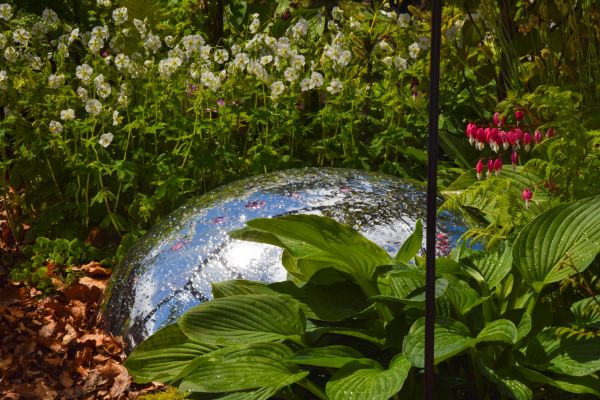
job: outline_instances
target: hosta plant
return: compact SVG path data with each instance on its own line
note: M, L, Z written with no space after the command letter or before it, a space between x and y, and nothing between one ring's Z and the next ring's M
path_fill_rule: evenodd
M239 280L213 284L214 299L190 309L175 322L157 332L134 350L124 365L138 382L161 381L210 399L389 399L421 397L424 356L424 263L420 255L422 232L421 224L394 257L350 228L325 217L296 215L249 221L247 227L232 234L237 238L272 244L283 248L282 262L291 277L288 281L269 284ZM531 399L542 393L547 397L566 392L600 398L600 334L600 304L595 296L574 300L570 311L552 312L546 300L556 289L553 283L591 267L600 249L600 197L591 197L545 211L524 227L513 241L505 241L493 251L480 252L461 246L437 260L435 348L435 363L439 381L438 398L498 398Z

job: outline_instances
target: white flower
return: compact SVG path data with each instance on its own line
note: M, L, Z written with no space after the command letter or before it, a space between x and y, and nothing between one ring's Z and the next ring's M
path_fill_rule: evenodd
M249 56L245 53L242 52L237 54L232 62L233 68L236 69L243 70L248 63L249 61Z
M409 56L414 59L416 59L421 49L418 43L415 42L408 47L409 51Z
M282 94L285 88L285 85L280 81L276 81L271 84L271 97L274 101L275 100Z
M115 110L112 115L112 122L113 126L115 126L119 125L122 120L122 117L119 117L119 111Z
M408 66L407 60L404 58L400 56L396 56L394 59L394 64L397 69L401 71L406 70Z
M200 47L204 45L206 43L201 35L187 35L182 38L181 43L188 53L192 53L198 51L199 51Z
M63 131L63 127L61 123L57 121L52 120L49 124L49 126L48 126L51 133L55 134L59 134Z
M99 114L102 110L102 104L101 102L95 99L88 99L86 103L85 108L86 112L90 113L90 114L95 116Z
M111 7L111 1L109 0L97 0L97 6L102 7L108 8Z
M340 92L343 88L343 83L337 79L336 80L335 78L331 80L329 86L327 86L326 90L332 94L336 94Z
M211 46L207 45L204 45L200 47L200 54L201 58L209 62L211 50Z
M101 86L105 81L104 75L102 74L100 74L95 77L97 78L94 78L94 85L97 87Z
M5 21L9 21L12 16L12 9L10 4L4 3L0 5L0 19L4 19Z
M310 80L311 89L321 87L323 84L323 77L321 73L314 71L316 72L312 72Z
M48 26L54 24L59 21L58 20L58 16L53 10L49 9L44 9L42 13L42 22Z
M166 35L164 39L166 46L170 48L174 46L175 42L175 38L171 35Z
M24 58L27 62L31 69L36 70L38 71L42 69L43 65L40 57L28 52L24 54Z
M76 28L72 30L68 37L68 40L69 44L70 44L76 40L79 36L79 28Z
M138 19L134 19L133 22L133 23L135 27L138 31L142 39L145 37L146 33L146 27L145 22Z
M80 99L80 100L84 102L88 100L88 93L87 89L80 87L78 87L77 92L77 94Z
M68 48L66 44L61 42L61 43L58 44L57 49L57 55L61 56L65 58L68 58L69 56Z
M88 43L88 47L92 52L96 53L100 51L104 46L104 41L101 37L96 35L92 35Z
M356 21L353 17L350 17L349 22L349 27L351 31L356 31L360 30L361 26L360 22Z
M227 77L227 70L224 69L219 72L219 77L220 81L225 81Z
M393 61L392 57L388 56L385 56L381 61L385 66L390 67L393 62Z
M201 75L201 81L204 86L210 89L215 92L220 88L221 83L220 82L220 78L216 77L214 73L210 71L204 71Z
M378 47L385 52L393 52L393 48L384 40L383 40L378 43Z
M1 70L0 73L0 89L3 90L7 90L8 88L8 75L6 71L5 70Z
M122 70L128 67L128 66L130 62L129 57L123 54L117 54L119 55L115 56L115 60L114 62L117 69Z
M331 14L333 19L339 21L341 21L343 17L344 13L339 7L335 6L336 7L333 7Z
M110 94L112 90L110 84L103 82L102 84L98 85L97 84L96 92L98 96L104 99L108 97Z
M85 83L87 83L90 79L93 73L93 71L92 67L87 64L83 64L76 67L76 77L78 78Z
M0 33L0 49L4 49L7 43L7 39L5 35L1 32Z
M103 147L105 148L109 146L113 140L114 135L110 132L103 134L100 137L99 144Z
M298 78L298 74L297 70L291 67L289 67L284 71L284 75L285 79L291 83L295 82Z
M263 65L267 65L272 62L273 58L271 55L268 55L261 57L260 62Z
M18 60L20 55L17 49L11 46L10 46L5 49L4 54L4 58L8 61L12 63L14 63Z
M158 35L153 35L151 31L147 36L144 42L146 48L150 49L153 53L156 53L161 47L162 46L160 38Z
M326 45L324 55L330 59L334 64L334 66L339 67L343 67L347 66L351 58L351 54L350 51L346 50L338 43L335 43L330 45Z
M305 78L301 80L300 85L301 91L303 92L307 91L311 89L311 81L309 78Z
M92 29L91 37L92 36L96 36L106 41L109 37L108 27L105 25L102 26L97 26Z
M226 49L217 49L215 52L213 57L215 62L219 64L223 64L225 62L229 59L229 55Z
M16 43L22 44L23 46L27 46L28 43L30 38L30 33L24 29L16 29L13 33L13 41Z
M428 37L424 36L419 38L419 42L418 43L421 50L428 50L430 46L430 40Z
M403 13L398 16L397 24L401 27L404 28L409 26L410 21L410 17L411 18L409 13Z
M64 121L70 121L75 119L75 114L74 110L69 108L69 109L62 110L60 114L60 118Z
M171 76L182 64L182 60L178 57L170 57L160 61L158 67L160 76L163 78L167 78Z
M300 18L295 25L290 28L288 32L295 41L299 40L307 34L308 30L308 23L305 19L301 18Z
M305 65L305 57L302 55L297 55L294 55L291 60L291 66L296 69L299 70Z
M260 26L259 14L257 13L253 14L252 13L252 18L253 18L251 23L249 26L249 31L253 34L255 34L258 30Z
M48 84L50 88L54 89L58 89L63 84L65 79L63 74L50 74L48 78Z
M112 17L116 24L120 25L127 21L128 17L128 9L125 7L121 7L116 9L112 11Z

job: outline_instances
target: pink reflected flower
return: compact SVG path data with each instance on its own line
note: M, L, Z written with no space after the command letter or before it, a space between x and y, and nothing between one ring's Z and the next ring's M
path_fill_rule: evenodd
M266 203L266 201L262 200L259 201L255 200L256 201L251 201L245 204L245 208L250 209L259 209L263 207Z

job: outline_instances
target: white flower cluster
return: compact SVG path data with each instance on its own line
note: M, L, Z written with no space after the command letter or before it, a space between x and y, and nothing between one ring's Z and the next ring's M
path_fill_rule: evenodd
M324 50L324 55L328 58L333 62L334 67L341 68L346 67L349 63L351 59L351 51L344 49L342 45L338 43L334 43L330 45L326 45Z
M88 43L88 47L92 52L96 53L100 51L104 46L106 41L109 37L108 30L107 26L95 26L92 30Z
M252 20L249 26L249 31L253 34L255 34L258 30L260 26L259 14L257 13L251 14Z
M63 84L65 80L65 78L63 74L52 74L48 76L48 83L49 87L53 89L57 89L61 87Z
M313 71L310 78L304 78L300 83L300 87L303 92L313 89L318 88L322 86L324 81L323 76L320 72Z
M188 35L181 38L181 43L184 48L188 54L193 54L191 53L199 52L201 47L205 44L204 38L200 35Z
M74 110L69 108L69 109L62 110L60 114L60 118L64 121L71 121L75 119L76 118Z
M103 99L106 99L111 93L112 89L109 83L106 82L103 74L98 74L94 80L94 84L96 88L96 91L97 95Z
M158 35L154 35L151 31L146 37L144 41L145 48L153 52L154 53L158 52L160 49L162 45L160 38Z

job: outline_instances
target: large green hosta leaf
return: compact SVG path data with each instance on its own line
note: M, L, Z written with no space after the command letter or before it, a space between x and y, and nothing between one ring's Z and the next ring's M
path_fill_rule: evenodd
M503 251L486 252L480 253L472 259L473 263L484 279L489 289L492 290L509 274L512 268L512 250L510 247L506 246Z
M297 367L284 363L292 354L290 349L280 343L256 343L254 344L234 346L221 349L195 359L180 375L181 380L179 390L214 393L239 391L262 388L280 388L291 384L305 377L309 372L298 372Z
M345 364L365 357L359 352L351 347L338 345L324 347L303 349L298 352L291 358L288 361L293 363L305 365L317 366L331 368L342 368Z
M558 281L587 268L596 256L600 250L600 195L553 208L540 215L523 228L516 239L513 249L513 256L515 264L526 282L535 290L539 292L546 284Z
M136 382L144 383L152 381L169 382L176 376L196 357L217 349L217 346L202 344L191 339L185 335L176 323L162 328L143 342L130 354L125 363L126 367Z
M197 341L204 344L225 345L274 341L289 338L298 338L304 333L306 326L305 318L300 308L299 303L288 296L280 295L238 295L215 299L211 301L197 305L180 317L178 324L184 334Z
M437 317L435 327L434 352L434 363L437 364L472 347L481 342L499 341L511 344L515 344L517 337L517 329L511 321L504 319L494 321L485 326L476 337L472 337L470 331L464 324L450 318L442 317ZM424 368L425 338L425 319L421 318L414 323L411 328L403 343L403 351L406 356L411 362L413 366L420 368Z
M259 218L247 222L248 227L232 232L231 237L271 244L284 248L290 255L297 259L320 263L321 267L330 266L353 275L360 283L371 279L378 266L392 264L392 259L383 249L361 235L349 226L341 224L330 218L312 215L290 215L271 219ZM305 281L311 276L304 276Z
M537 371L522 367L516 365L516 370L528 380L540 384L553 386L565 391L578 394L592 394L600 398L600 380L593 376L586 376L578 377L562 375L557 375L547 376Z
M392 359L387 370L376 366L371 363L364 363L360 361L351 362L340 369L331 377L326 386L326 392L330 400L387 400L399 391L404 383L411 367L410 362L401 354Z
M575 331L567 329L555 328L547 328L541 332L533 339L528 343L526 351L526 362L539 369L572 376L586 376L600 370L600 337L594 331Z

